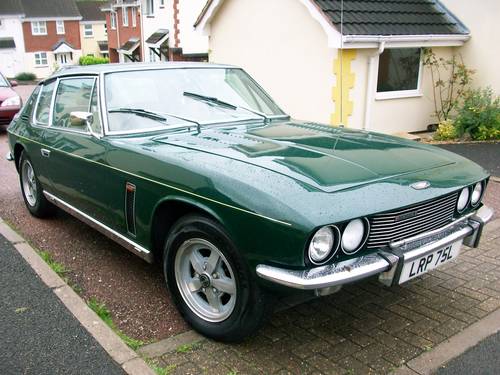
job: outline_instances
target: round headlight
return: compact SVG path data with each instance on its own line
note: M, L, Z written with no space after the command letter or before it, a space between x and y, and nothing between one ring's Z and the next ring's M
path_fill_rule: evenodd
M483 186L481 182L479 182L474 185L474 186L471 198L471 203L473 206L477 206L480 202L482 196L483 190Z
M343 232L341 241L342 249L346 254L351 254L357 251L362 246L367 234L367 221L362 219L356 219L349 222L345 228Z
M457 211L459 212L463 212L465 208L466 208L469 201L470 192L468 187L464 187L460 193L457 204Z
M310 261L315 264L324 263L334 252L334 246L337 241L336 234L338 237L338 229L335 227L326 226L321 228L315 233L310 242L308 252Z

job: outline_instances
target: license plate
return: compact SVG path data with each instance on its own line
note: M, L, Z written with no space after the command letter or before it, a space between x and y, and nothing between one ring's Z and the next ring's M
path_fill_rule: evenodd
M462 243L462 241L459 241L428 254L405 263L402 270L399 280L399 285L409 280L421 275L434 269L454 259L459 255Z

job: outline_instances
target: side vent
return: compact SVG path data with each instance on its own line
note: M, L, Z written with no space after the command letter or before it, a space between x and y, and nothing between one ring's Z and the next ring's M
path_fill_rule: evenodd
M136 187L134 184L127 182L126 184L125 207L127 230L129 233L135 236L136 232L135 217L135 203Z

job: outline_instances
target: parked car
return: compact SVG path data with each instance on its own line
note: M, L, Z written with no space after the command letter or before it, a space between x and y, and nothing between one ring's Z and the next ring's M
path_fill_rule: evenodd
M13 80L11 81L7 80L0 72L0 126L9 125L13 118L18 113L22 106L22 101L20 96L11 88L17 86L17 82Z
M77 68L60 72L38 85L18 118L9 126L10 159L14 159L27 209L38 218L51 214L56 205L100 231L149 262L162 261L166 283L181 314L197 330L207 336L223 341L238 341L255 332L267 314L271 294L306 290L320 297L338 291L341 286L376 275L387 286L402 284L458 257L462 244L477 247L484 227L493 212L481 202L490 177L485 170L465 158L437 148L386 135L292 120L249 75L237 67L196 63L167 63L159 64L106 65Z

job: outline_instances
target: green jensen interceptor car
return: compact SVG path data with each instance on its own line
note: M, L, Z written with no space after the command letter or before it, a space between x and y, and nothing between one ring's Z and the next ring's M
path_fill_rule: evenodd
M343 285L377 275L385 286L402 284L458 257L462 244L476 248L484 226L492 216L492 211L481 203L488 181L488 174L473 162L438 148L372 132L352 130L290 119L244 70L230 66L195 63L168 63L160 64L104 65L62 70L39 84L8 130L10 147L9 159L15 161L26 206L38 218L51 214L57 205L113 239L148 262L162 261L166 284L183 317L198 331L217 340L238 341L256 331L266 315L270 293L308 290L318 296L337 292Z

